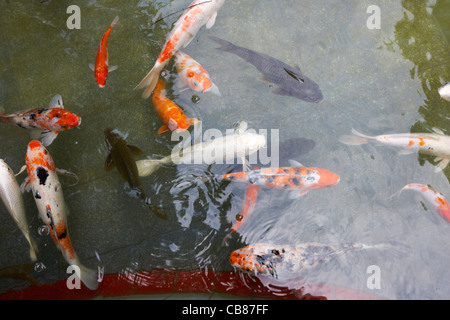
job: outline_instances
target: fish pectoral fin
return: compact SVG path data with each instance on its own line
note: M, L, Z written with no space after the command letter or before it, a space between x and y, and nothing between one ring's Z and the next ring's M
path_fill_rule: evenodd
M93 71L95 71L95 67L93 63L89 63L89 68Z
M308 193L308 190L306 189L299 192L297 191L293 191L289 192L289 196L288 194L289 199L298 199Z
M56 138L57 137L59 132L55 131L46 130L41 132L41 137L40 137L42 144L46 147L50 145Z
M169 127L167 125L163 125L158 131L157 133L160 134L164 133L168 131L169 131Z
M130 151L132 155L137 156L142 155L143 153L143 151L139 148L135 146L131 145L127 145L127 146Z
M450 159L448 158L437 157L435 160L438 161L437 168L436 166L435 172L439 172L445 169L450 161Z
M23 194L26 190L27 192L31 191L31 186L29 177L26 177L20 186L20 189Z
M398 154L401 155L409 155L415 153L415 150L407 149L403 149L399 151Z
M215 22L217 15L217 10L211 17L206 24L206 28L208 29L212 28L215 23Z
M108 171L112 170L115 166L115 164L112 158L111 154L109 154L106 159L105 162L105 170Z
M109 66L108 68L108 72L112 72L116 70L117 70L118 66L116 65L112 65L114 66Z
M441 135L445 135L443 131L440 129L436 127L432 127L431 130L436 134Z
M60 94L56 94L52 99L49 104L49 108L59 108L64 109L63 101L61 96Z
M304 167L302 164L295 160L291 159L288 160L288 161L291 166L295 166Z
M21 174L21 173L27 169L26 166L27 165L23 165L20 170L17 174L15 174L16 177Z
M279 95L285 96L289 95L289 92L284 89L285 88L279 87L277 88L273 90L272 89L272 93Z
M271 82L266 78L267 77L263 74L261 75L258 77L257 76L257 80L262 82L269 83Z
M243 172L249 172L251 168L251 167L248 160L247 160L244 155L241 160L242 160L242 164Z

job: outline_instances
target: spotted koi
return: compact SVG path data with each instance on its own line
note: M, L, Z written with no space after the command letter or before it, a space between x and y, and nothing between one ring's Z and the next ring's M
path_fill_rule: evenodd
M450 224L450 206L449 202L445 199L443 195L438 192L431 187L423 184L411 183L403 187L399 192L399 193L405 190L412 190L420 193L429 205L446 221Z
M33 140L28 145L25 161L28 174L28 185L31 190L34 199L39 212L40 217L49 230L50 236L68 264L78 266L80 271L77 275L81 280L89 289L94 290L98 287L98 276L97 271L89 269L81 264L70 239L68 230L67 219L67 208L64 200L62 188L57 176L55 163L47 150L39 141Z
M179 77L188 87L197 92L210 92L220 96L219 90L215 84L211 81L209 73L196 61L192 58L186 54L179 51L175 53L175 62Z
M38 108L7 114L0 115L0 122L16 126L25 129L33 130L34 129L41 130L41 140L44 146L49 146L57 136L59 132L68 130L77 127L81 124L81 118L73 113L64 109L62 98L59 94L52 99L48 108Z
M142 97L146 99L151 95L157 83L160 73L165 66L176 52L183 47L185 47L191 42L202 26L206 24L206 28L209 29L214 25L218 11L226 0L195 0L177 21L168 37L164 46L157 59L156 63L150 71L136 87L135 89L144 89Z
M170 130L170 131L175 132L182 132L188 129L190 125L196 124L199 120L196 118L187 118L183 110L173 101L166 97L165 83L163 80L159 79L152 98L154 108L161 121L165 124L158 130L158 134L160 134Z
M390 146L402 148L401 154L410 154L416 152L431 155L436 157L437 165L436 171L444 170L450 160L450 136L445 135L439 128L433 128L433 133L418 133L396 134L387 135L369 136L360 133L354 129L352 129L353 136L343 135L339 139L342 143L350 145L360 145L370 142L374 142Z

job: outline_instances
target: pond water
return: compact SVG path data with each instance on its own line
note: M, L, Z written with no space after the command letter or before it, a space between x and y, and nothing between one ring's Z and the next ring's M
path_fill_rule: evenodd
M253 243L292 244L314 242L326 244L347 243L373 244L387 242L409 249L406 255L393 256L383 250L374 254L347 253L300 276L303 280L340 286L390 299L449 299L450 225L413 193L406 191L397 197L391 197L406 184L414 182L430 185L449 199L450 168L437 173L433 157L415 154L399 155L398 149L372 144L349 146L339 142L339 136L350 134L352 128L368 135L417 132L430 132L434 126L449 135L450 103L440 98L437 89L450 79L450 6L448 1L270 0L227 0L220 10L213 29L202 28L184 51L202 64L220 90L221 96L178 89L175 84L177 74L173 61L166 66L168 94L188 115L202 120L202 130L215 129L225 132L241 120L256 130L277 130L284 157L279 162L284 167L291 158L309 167L325 168L339 174L340 180L336 186L310 192L299 199L291 199L285 191L261 188L253 212L227 243L223 243L245 201L245 185L237 182L225 183L211 179L205 182L202 177L242 170L238 164L190 165L166 166L149 176L141 178L142 187L154 203L164 208L168 219L159 219L136 197L117 171L105 171L104 166L108 152L103 132L106 127L115 128L125 136L128 143L143 149L143 154L135 159L158 159L168 155L177 142L171 140L171 133L158 134L161 123L153 108L151 99L142 100L141 91L133 90L153 65L171 29L181 13L191 2L181 0L77 1L81 14L81 29L69 29L66 23L71 14L65 11L72 1L6 1L0 2L0 109L5 113L47 106L54 94L61 94L65 108L83 117L80 128L61 133L48 149L58 167L76 173L79 179L75 186L71 177L60 176L69 213L68 220L71 239L81 261L92 269L101 264L105 273L119 273L125 270L195 270L234 271L228 260L232 251ZM324 97L320 103L310 103L292 97L273 94L274 85L256 80L261 75L255 67L233 54L217 50L218 45L207 36L213 35L245 48L266 54L292 66L298 64L303 73L319 85ZM38 264L42 267L32 275L44 283L67 279L67 265L49 236L38 232L42 224L32 195L25 193L24 198L30 230L39 247ZM28 244L4 206L0 206L0 268L29 263ZM0 155L16 173L23 165L30 133L19 128L0 125ZM120 19L108 39L109 64L119 68L110 74L105 88L99 88L88 64L94 62L100 40L116 14ZM367 286L367 267L377 265L381 273L381 288L372 289ZM380 8L381 28L369 29L366 21L374 14L366 11L371 4ZM28 282L1 278L0 293L28 286ZM313 140L315 146L302 153L303 143L282 144L294 138ZM20 184L27 174L17 176Z

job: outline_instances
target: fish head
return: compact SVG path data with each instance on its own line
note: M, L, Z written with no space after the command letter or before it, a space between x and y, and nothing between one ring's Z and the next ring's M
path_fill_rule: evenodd
M34 140L29 142L25 159L31 183L33 180L33 176L31 173L35 169L39 167L43 167L47 170L54 171L56 168L53 160L50 154L40 141Z
M275 266L283 261L285 250L268 244L256 244L244 247L234 251L230 255L229 261L233 267L239 270L256 274L271 275L275 275Z
M332 186L338 184L340 180L340 176L335 173L330 171L331 170L323 169L317 169L319 174L320 178L317 184L319 188L323 188L328 186Z
M190 125L185 116L184 117L180 117L179 119L170 118L168 124L169 129L173 132L182 132L186 131L189 127Z
M246 131L245 133L240 135L239 140L240 144L243 148L244 149L246 154L250 154L253 153L266 146L266 138L264 135L250 132L251 131ZM238 150L240 149L239 147Z
M303 76L302 81L299 81L298 86L293 87L292 94L295 97L304 101L314 103L318 103L322 101L323 99L323 95L318 85L313 81Z
M104 129L105 140L109 147L110 148L115 145L118 141L123 139L117 130L110 127L108 127Z
M71 112L64 109L58 108L52 108L49 113L48 116L49 120L54 124L55 130L59 131L63 131L68 130L72 128L77 127L81 124L81 117Z

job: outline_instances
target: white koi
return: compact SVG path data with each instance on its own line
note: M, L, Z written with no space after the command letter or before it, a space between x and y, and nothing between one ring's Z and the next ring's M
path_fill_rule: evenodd
M30 257L33 262L37 260L37 256L38 248L31 235L29 230L25 207L21 191L15 176L12 170L6 162L2 159L0 159L0 196L6 208L29 243L30 247Z
M438 91L442 99L449 101L450 101L450 82L448 83L447 83L443 86L438 89Z
M402 148L401 154L410 154L416 152L435 156L438 163L436 171L443 170L448 164L450 160L450 136L445 135L440 129L433 128L434 133L412 133L396 134L372 136L368 136L360 133L354 129L352 129L353 136L342 136L338 139L343 143L349 145L360 145L370 142L374 142L390 146Z

